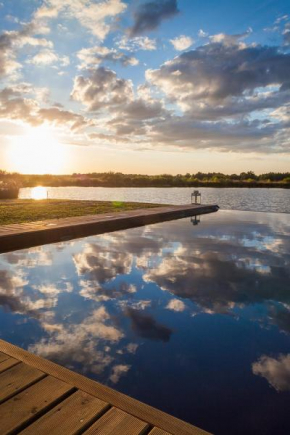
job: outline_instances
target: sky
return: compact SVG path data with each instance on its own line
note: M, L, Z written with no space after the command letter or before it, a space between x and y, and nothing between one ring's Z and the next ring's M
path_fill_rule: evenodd
M59 174L115 171L119 172L144 174L212 172L235 173L252 170L257 173L290 171L290 4L288 0L203 0L68 0L0 0L0 169L25 173L48 173Z

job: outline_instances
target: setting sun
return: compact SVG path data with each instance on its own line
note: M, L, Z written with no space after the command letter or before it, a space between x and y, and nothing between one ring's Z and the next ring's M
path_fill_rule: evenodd
M56 174L64 171L67 154L65 146L59 143L57 139L49 128L42 126L43 127L32 128L24 135L13 139L8 151L8 158L15 171L30 174Z
M31 189L31 198L37 200L47 199L48 197L48 193L47 188L46 188L42 186L38 186Z

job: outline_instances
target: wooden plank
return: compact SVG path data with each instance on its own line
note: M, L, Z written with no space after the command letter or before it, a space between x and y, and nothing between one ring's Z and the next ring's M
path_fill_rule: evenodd
M129 435L142 435L149 426L148 424L120 410L121 409L112 408L107 412L90 427L84 434L87 435Z
M150 431L148 435L171 435L170 433L162 430L163 429L157 428L156 427L154 428Z
M2 404L0 407L0 420L1 424L0 429L1 435L7 435L13 432L18 431L30 422L34 420L47 409L49 409L73 390L72 386L57 379L50 376L47 377L26 389Z
M0 363L4 361L9 358L9 355L5 354L1 352L0 353Z
M34 435L38 434L47 435L70 435L77 434L85 427L107 409L110 405L96 398L81 391L77 391L39 419L21 432L22 435Z
M45 374L37 369L25 364L21 363L15 366L4 372L0 375L0 403L8 399L29 386L33 383L39 380L45 376Z
M20 360L44 372L73 385L77 388L82 390L108 403L117 408L119 408L144 421L148 422L150 425L158 427L174 435L209 435L207 432L179 419L130 397L97 382L80 375L54 363L24 350L0 339L0 351L8 354L15 358Z
M7 357L9 358L0 363L0 373L1 373L16 365L17 364L21 363L20 362L19 360L12 358Z

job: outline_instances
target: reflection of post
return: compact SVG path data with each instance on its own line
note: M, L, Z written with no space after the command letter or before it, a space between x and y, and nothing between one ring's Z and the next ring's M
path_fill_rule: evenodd
M192 193L191 194L191 201L192 205L193 203L197 204L198 203L198 199L199 197L199 202L201 205L201 193L197 190L196 190ZM194 203L193 201L194 198Z
M201 220L200 221L200 216L192 216L191 218L191 222L193 225L197 225L199 224Z

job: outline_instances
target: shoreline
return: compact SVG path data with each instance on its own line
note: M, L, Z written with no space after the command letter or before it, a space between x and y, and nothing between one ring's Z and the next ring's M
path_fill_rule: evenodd
M269 188L273 188L290 189L290 184L280 183L246 183L226 185L222 184L210 183L203 183L192 185L152 185L148 186L144 185L143 186L133 185L110 185L70 184L61 184L57 185L42 183L35 183L37 184L24 185L19 188L34 188L40 185L47 188L62 188L66 187L81 188L112 188L116 189L123 188L136 188L140 189L161 188L224 188L248 188L252 189L259 188L265 189Z

